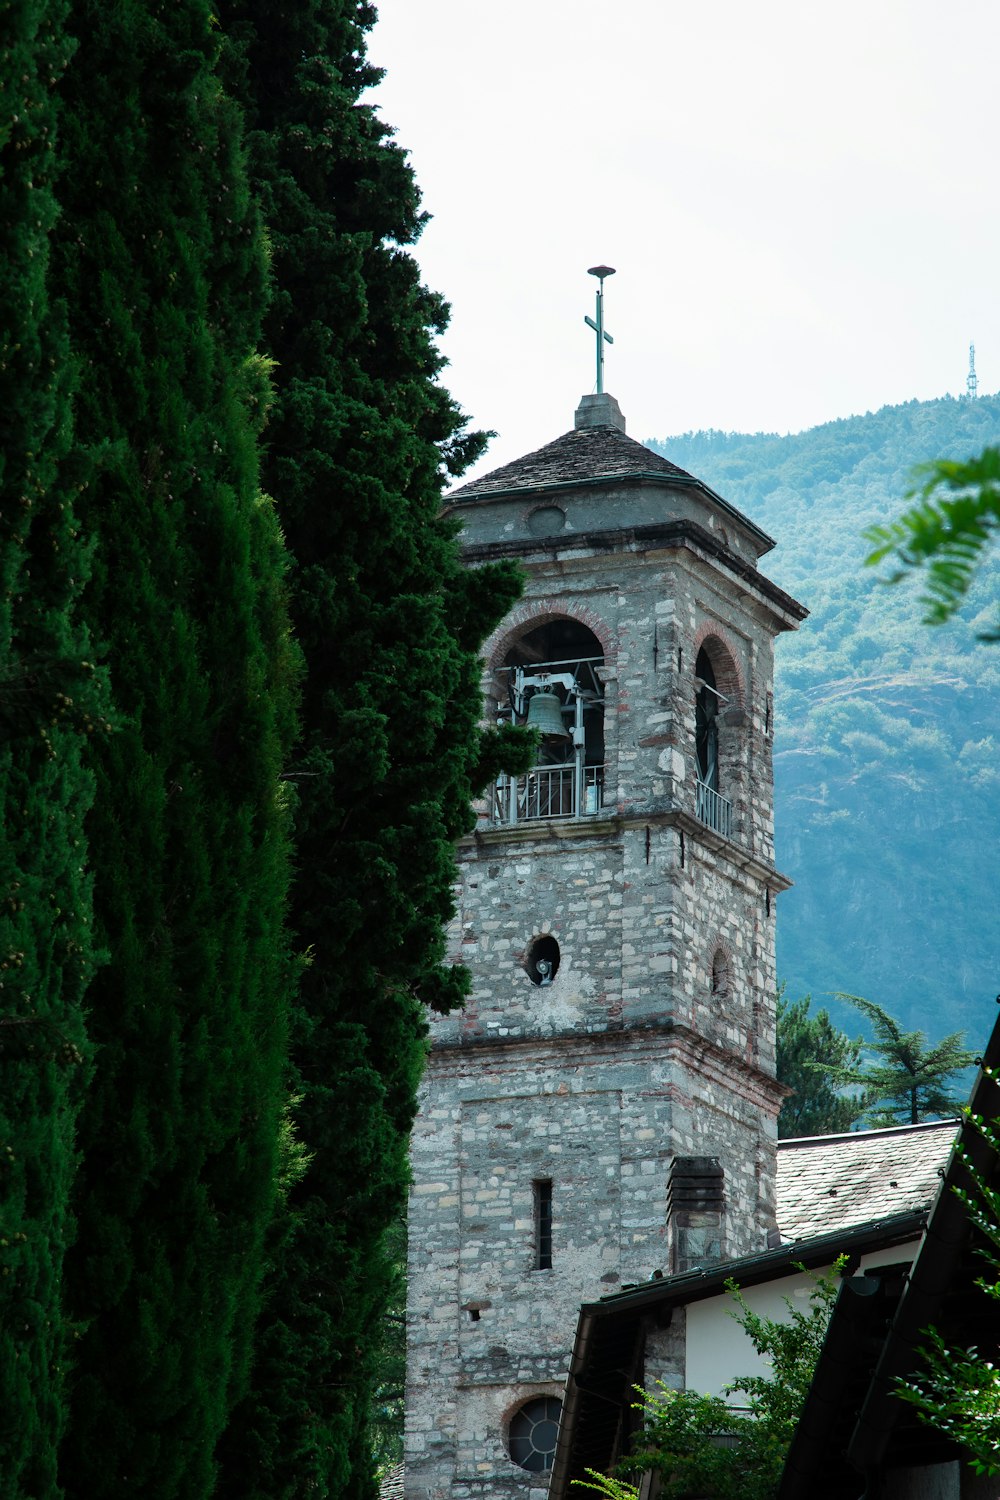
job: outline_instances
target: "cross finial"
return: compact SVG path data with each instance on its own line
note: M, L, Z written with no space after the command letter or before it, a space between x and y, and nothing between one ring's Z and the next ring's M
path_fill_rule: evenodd
M606 277L615 274L615 268L605 265L599 265L588 269L588 273L598 278L599 284L596 296L596 321L585 315L585 322L596 333L597 353L597 393L601 394L604 390L603 376L604 372L604 343L614 343L613 337L604 330L603 317L603 284Z

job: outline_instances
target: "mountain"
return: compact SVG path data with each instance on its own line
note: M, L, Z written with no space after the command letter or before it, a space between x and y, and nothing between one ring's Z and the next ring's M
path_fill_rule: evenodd
M993 1025L1000 977L1000 646L978 642L976 632L994 623L1000 592L1000 547L993 547L960 620L933 629L921 624L919 579L889 587L864 565L863 527L898 515L915 465L939 457L969 458L988 444L1000 444L1000 394L971 400L913 401L790 435L699 432L648 442L648 446L695 474L762 526L779 544L762 562L765 572L812 611L801 629L778 643L775 694L776 859L795 884L778 904L778 973L792 999L808 992L827 1005L832 991L847 990L877 1001L908 1027L919 1027L933 1037L964 1027L974 1047ZM833 1015L854 1034L860 1029L855 1012L833 1005Z

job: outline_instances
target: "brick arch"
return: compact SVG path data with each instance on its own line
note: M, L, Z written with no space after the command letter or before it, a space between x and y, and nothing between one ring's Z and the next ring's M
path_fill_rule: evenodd
M505 1444L511 1419L525 1403L539 1397L554 1397L562 1402L565 1392L565 1384L543 1379L526 1383L518 1388L508 1387L506 1392L499 1393L503 1402L499 1412L501 1431Z
M693 659L696 664L700 650L704 648L711 662L718 690L729 701L728 707L744 708L746 703L746 688L739 665L739 654L734 640L727 630L714 621L707 621L700 626L693 639Z
M613 664L617 655L617 641L605 619L587 606L557 598L525 600L513 610L484 644L482 655L490 671L503 664L510 649L522 635L557 618L572 620L590 629L600 643L606 665Z

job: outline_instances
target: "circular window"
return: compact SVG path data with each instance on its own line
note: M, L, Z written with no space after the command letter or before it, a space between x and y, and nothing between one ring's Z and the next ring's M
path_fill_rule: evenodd
M542 536L555 534L564 528L566 520L565 512L558 506L545 506L537 509L530 514L527 521L527 526L530 533L536 536Z
M514 1462L527 1471L535 1473L547 1472L552 1468L557 1440L561 1403L556 1397L539 1397L528 1401L515 1412L510 1421L508 1436L508 1445L510 1456Z
M529 946L525 964L526 971L535 985L546 985L551 984L559 968L560 952L558 942L548 934L534 938Z

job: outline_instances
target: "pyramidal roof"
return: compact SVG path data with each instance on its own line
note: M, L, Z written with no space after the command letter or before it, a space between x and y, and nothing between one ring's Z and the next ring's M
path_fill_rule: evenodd
M571 430L548 444L453 491L447 497L448 503L461 502L513 490L547 485L651 474L691 478L685 471L612 426Z
M449 493L445 500L449 506L516 490L627 477L646 476L693 479L687 472L626 435L620 409L613 397L602 394L584 398L577 411L575 428L546 445Z

